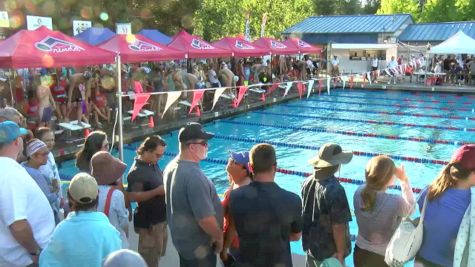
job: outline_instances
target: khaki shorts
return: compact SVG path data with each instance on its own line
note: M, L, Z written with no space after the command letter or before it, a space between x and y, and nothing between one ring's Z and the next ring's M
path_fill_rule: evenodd
M154 225L149 228L137 228L135 229L139 236L138 249L139 254L144 258L148 266L152 266L154 267L158 266L160 258L164 256L166 251L167 241L168 237L167 226L166 222L162 222Z

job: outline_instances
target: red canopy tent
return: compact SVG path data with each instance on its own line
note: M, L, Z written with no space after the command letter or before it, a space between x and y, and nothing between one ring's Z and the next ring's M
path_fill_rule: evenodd
M119 54L122 62L125 63L131 63L151 61L158 61L185 58L185 53L165 46L159 43L145 37L139 34L131 35L116 35L112 38L98 46L101 48Z
M298 54L299 50L295 47L291 47L283 43L272 38L270 38L262 37L253 42L253 44L267 49L270 50L271 54L276 55L287 55Z
M232 56L232 51L225 49L218 48L212 45L198 37L190 34L185 31L181 31L174 36L172 42L167 46L173 48L186 53L188 58L203 58L224 57L228 57Z
M115 59L115 54L79 41L58 31L52 31L43 26L33 31L22 30L0 43L0 68L48 67L75 66L95 65L100 64L113 63Z
M248 57L261 56L270 54L270 51L268 49L257 46L241 38L237 37L225 37L211 44L217 47L223 49L229 50L233 52L233 56L238 57Z
M322 48L313 46L302 40L298 38L290 38L286 40L282 43L290 47L293 47L298 49L300 54L319 54L322 52Z

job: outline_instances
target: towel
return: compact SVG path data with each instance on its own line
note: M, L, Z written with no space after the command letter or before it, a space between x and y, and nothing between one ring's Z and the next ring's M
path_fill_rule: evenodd
M454 254L454 267L471 266L475 266L475 201L475 189L473 186L471 189L471 203L468 207L461 222L457 236Z

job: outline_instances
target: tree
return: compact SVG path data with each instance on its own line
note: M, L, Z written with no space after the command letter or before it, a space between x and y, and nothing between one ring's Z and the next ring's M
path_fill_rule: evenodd
M456 21L460 21L475 20L475 4L473 0L427 0L424 6L424 9L422 13L421 20L425 22L439 22Z
M207 40L216 40L226 36L230 36L243 34L245 29L246 16L249 15L250 21L250 33L251 37L260 37L262 19L264 14L267 13L267 22L265 26L265 36L280 36L281 32L287 28L309 16L313 13L313 9L311 0L275 0L271 1L263 0L203 0L201 7L195 14L195 33Z
M411 14L413 18L417 21L418 20L420 16L419 9L419 1L417 0L381 0L381 5L379 10L378 10L377 14L391 14L406 13Z
M362 9L362 13L367 14L376 14L379 9L380 9L381 5L381 0L366 0L366 2L363 8Z
M361 0L313 0L314 8L317 15L349 15L358 14L362 12L361 4Z

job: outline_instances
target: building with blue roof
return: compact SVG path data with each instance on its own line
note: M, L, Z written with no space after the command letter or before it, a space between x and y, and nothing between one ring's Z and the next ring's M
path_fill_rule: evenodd
M398 36L410 25L414 23L411 14L395 14L393 15L343 15L321 16L312 16L296 24L285 30L282 34L285 37L297 37L312 44L321 45L332 43L378 44L387 43L395 43Z
M398 39L400 42L409 43L413 45L425 45L428 43L435 45L442 42L446 40L458 32L462 31L470 37L475 39L475 21L467 21L465 22L454 22L432 23L426 23L414 24L410 25L399 35Z

